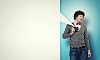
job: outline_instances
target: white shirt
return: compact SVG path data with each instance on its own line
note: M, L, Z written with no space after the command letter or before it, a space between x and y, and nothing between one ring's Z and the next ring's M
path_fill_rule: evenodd
M76 25L77 21L74 22L75 27L78 27L78 32L80 30L81 26L82 25Z

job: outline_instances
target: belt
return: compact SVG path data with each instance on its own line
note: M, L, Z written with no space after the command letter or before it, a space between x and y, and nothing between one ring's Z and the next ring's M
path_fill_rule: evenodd
M85 48L85 46L81 46L83 47L69 47L73 49L78 49Z

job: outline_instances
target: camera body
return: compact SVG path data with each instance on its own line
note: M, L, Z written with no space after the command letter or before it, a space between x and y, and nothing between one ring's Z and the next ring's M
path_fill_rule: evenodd
M73 27L75 28L75 32L79 31L78 30L78 27Z
M76 33L79 29L80 28L67 24L67 26L70 26L75 28L75 31Z
M75 32L76 32L80 29L77 27L73 27L75 28ZM75 26L73 22L71 23Z

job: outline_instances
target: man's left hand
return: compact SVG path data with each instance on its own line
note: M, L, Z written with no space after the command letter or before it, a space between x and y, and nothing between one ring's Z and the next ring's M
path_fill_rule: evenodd
M89 49L88 52L88 57L91 57L91 53Z

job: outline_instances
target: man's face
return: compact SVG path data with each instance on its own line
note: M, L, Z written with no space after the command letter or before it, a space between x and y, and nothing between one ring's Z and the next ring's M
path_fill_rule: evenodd
M76 18L76 19L78 22L82 22L83 18L83 15L78 15Z

